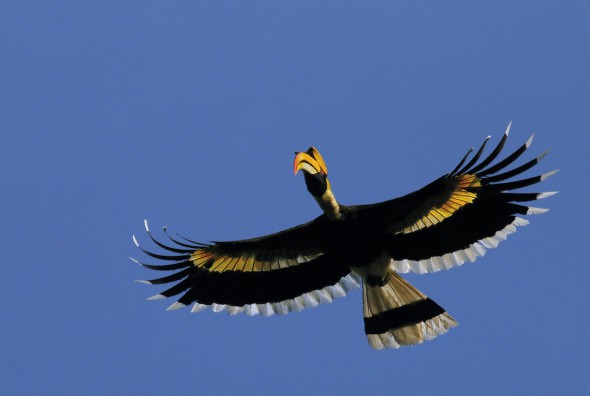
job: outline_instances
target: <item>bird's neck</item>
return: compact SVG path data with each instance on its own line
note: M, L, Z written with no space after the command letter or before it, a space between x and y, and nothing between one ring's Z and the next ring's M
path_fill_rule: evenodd
M314 196L319 205L329 219L334 221L337 220L342 220L343 216L340 209L340 206L336 200L334 195L330 189L328 189L320 196Z

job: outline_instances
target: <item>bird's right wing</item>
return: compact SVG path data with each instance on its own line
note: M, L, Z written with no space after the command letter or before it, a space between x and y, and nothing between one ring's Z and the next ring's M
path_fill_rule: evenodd
M470 161L464 165L468 153L452 172L438 179L419 190L402 197L375 204L358 207L359 215L372 219L374 223L384 222L388 251L393 261L392 268L401 273L412 271L419 273L432 272L457 266L483 255L487 249L495 247L519 226L527 225L529 221L517 216L543 213L547 210L521 204L550 196L555 192L540 193L511 191L541 182L557 171L549 172L541 175L518 180L507 181L533 167L545 156L546 152L531 160L510 170L503 170L525 153L532 141L532 137L514 152L499 162L492 164L504 146L509 132L509 128L490 155L478 163L489 137Z
M323 215L310 222L278 233L252 239L205 244L170 236L164 229L173 246L161 243L153 237L146 223L146 230L151 240L161 248L174 254L170 255L157 254L140 248L146 254L156 259L171 262L163 265L147 264L134 260L143 266L153 270L177 271L168 276L140 282L151 284L178 283L149 299L161 299L184 293L169 309L176 309L194 303L192 312L197 312L210 306L215 312L225 311L231 314L244 313L251 315L259 314L263 315L282 314L330 302L334 299L343 296L350 290L359 286L359 278L329 254L327 237L329 233L330 222ZM139 247L137 240L134 236L135 243Z

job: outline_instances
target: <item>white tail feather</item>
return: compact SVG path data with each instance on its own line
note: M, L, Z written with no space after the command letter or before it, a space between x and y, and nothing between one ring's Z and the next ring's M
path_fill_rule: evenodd
M405 345L412 345L421 343L426 340L430 340L456 326L457 322L438 305L416 289L395 272L390 269L388 282L382 286L371 286L363 283L363 306L365 321L365 329L369 343L374 349L395 348Z

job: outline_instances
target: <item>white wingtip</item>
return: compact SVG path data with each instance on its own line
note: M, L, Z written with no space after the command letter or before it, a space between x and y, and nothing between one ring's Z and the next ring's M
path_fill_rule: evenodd
M195 303L194 304L191 310L191 313L196 313L206 309L208 306L203 304Z
M136 280L134 281L139 283L151 285L153 284L149 281L145 280Z
M156 295L149 297L145 300L153 301L154 300L159 300L167 298L164 295L160 294L156 294Z
M550 197L558 193L558 191L551 191L553 192L548 192L540 193L537 195L537 199L542 199Z
M135 235L132 235L132 237L134 244L138 247L140 246Z
M529 221L526 219L518 217L517 216L512 224L515 226L525 226L529 224Z
M170 306L165 310L168 311L174 311L182 308L186 306L186 305L179 302L176 302Z
M539 162L548 154L550 150L548 149L536 158L536 162L538 163Z
M534 215L546 213L550 210L546 208L528 207L527 213L525 214L530 215Z
M534 138L534 135L536 134L533 133L530 138L529 138L525 144L525 147L528 149L530 146Z
M138 260L134 258L129 256L129 259L134 262L138 264L143 267L143 265Z
M504 134L507 136L508 136L511 128L512 122L513 121L510 121Z
M543 181L555 174L560 170L553 170L555 171L548 172L542 175L541 174L540 181Z
M147 232L149 233L149 231L148 220L146 219L144 219L144 226Z

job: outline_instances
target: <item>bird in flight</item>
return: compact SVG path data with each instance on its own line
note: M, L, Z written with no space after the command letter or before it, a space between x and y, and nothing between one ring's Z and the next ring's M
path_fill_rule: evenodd
M324 212L312 221L274 234L244 240L202 243L164 232L169 241L166 245L155 238L145 222L147 234L154 244L169 253L159 254L141 248L134 235L133 241L146 254L164 263L156 265L134 261L152 270L173 272L167 276L139 282L156 285L174 283L170 288L148 299L153 300L181 296L167 309L175 310L192 304L191 312L198 312L209 307L216 312L253 315L281 315L330 302L346 295L349 291L362 285L364 327L370 346L375 349L394 348L421 343L446 332L458 324L445 310L402 278L401 274L411 272L423 274L452 268L475 260L528 222L520 216L544 213L548 210L527 206L522 203L552 196L555 192L530 193L513 191L542 181L558 171L553 171L534 177L507 181L537 164L548 152L510 170L505 170L530 147L533 136L513 153L492 165L505 145L510 128L510 124L499 143L486 158L479 162L490 136L486 138L481 147L468 162L472 148L454 170L416 191L404 196L379 203L363 205L342 205L336 199L330 185L327 167L320 153L313 147L295 154L294 173L302 172L309 192Z

